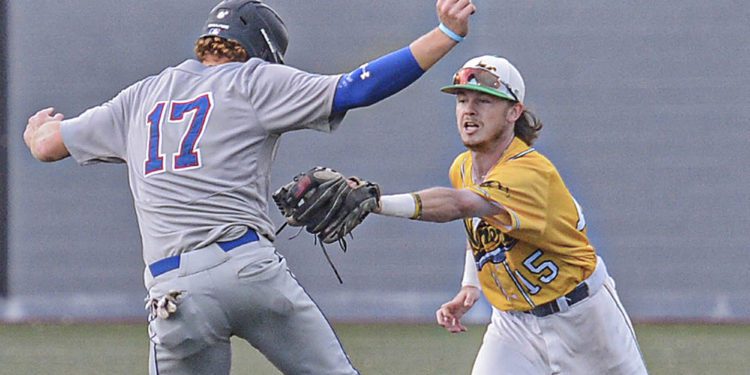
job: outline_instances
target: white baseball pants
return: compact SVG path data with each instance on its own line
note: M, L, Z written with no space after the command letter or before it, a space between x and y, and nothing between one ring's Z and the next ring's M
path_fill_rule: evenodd
M603 261L599 258L596 272L588 280L599 279L589 283L590 295L577 303L556 313L542 317L522 312L505 312L493 308L492 317L473 367L472 375L506 374L511 375L603 375L607 374L638 375L647 373L631 322L617 295L614 282L607 273Z

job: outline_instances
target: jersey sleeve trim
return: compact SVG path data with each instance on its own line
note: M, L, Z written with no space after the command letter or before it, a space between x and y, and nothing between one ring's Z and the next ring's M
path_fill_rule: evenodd
M530 148L509 158L508 160L515 160L527 155L528 154L536 151L535 148Z

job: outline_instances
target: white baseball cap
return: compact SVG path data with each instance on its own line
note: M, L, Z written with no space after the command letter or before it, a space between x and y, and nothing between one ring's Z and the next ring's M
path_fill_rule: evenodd
M523 103L525 95L525 85L522 77L517 69L506 59L501 57L488 55L473 58L466 62L458 72L454 75L453 84L442 88L440 91L451 94L455 94L459 89L478 91L505 99L518 102Z

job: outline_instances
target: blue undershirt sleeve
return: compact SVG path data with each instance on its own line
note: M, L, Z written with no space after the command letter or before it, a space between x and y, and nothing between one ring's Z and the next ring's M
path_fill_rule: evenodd
M418 79L424 72L416 60L409 47L407 46L363 65L350 73L342 76L338 83L333 102L332 113L340 113L354 108L367 106L380 101L402 90Z

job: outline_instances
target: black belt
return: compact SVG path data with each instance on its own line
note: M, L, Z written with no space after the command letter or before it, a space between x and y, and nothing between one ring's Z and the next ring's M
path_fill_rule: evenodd
M179 268L180 264L180 255L170 256L150 264L149 269L153 277L156 277L160 275L173 270ZM258 234L253 230L249 229L243 236L233 240L224 242L217 242L217 245L225 252L229 252L235 248L245 244L254 242L259 240Z
M556 299L524 312L534 315L538 317L542 317L556 313L561 311L560 307ZM574 290L564 296L568 305L571 306L579 302L589 296L589 289L587 284L584 282L578 285Z

